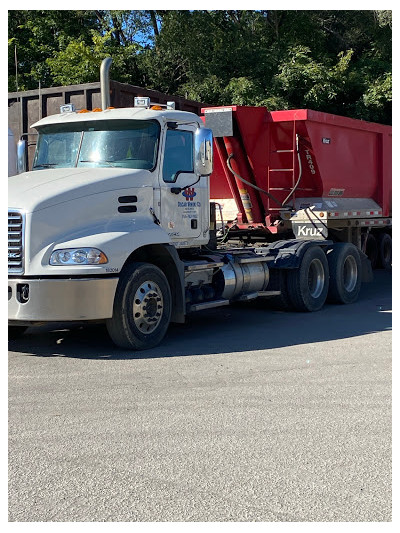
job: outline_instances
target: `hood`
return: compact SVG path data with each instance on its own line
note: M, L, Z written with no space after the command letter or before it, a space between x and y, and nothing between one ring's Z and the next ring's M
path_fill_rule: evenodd
M37 211L55 205L104 192L153 186L153 177L151 172L147 170L122 169L114 168L88 168L82 169L76 168L48 169L28 172L10 177L8 181L8 204L10 208L23 209L27 212Z

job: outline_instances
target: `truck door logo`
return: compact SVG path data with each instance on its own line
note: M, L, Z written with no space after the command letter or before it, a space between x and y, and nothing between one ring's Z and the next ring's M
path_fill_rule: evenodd
M193 201L193 200L197 193L195 191L194 187L186 187L182 193L182 194L186 199L188 201Z

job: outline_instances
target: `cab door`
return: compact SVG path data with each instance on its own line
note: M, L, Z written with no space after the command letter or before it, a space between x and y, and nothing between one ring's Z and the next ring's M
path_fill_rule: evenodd
M197 243L208 230L208 177L196 175L194 168L194 138L195 128L189 125L166 129L160 177L160 222L169 235L171 239L176 245L189 246L194 239Z

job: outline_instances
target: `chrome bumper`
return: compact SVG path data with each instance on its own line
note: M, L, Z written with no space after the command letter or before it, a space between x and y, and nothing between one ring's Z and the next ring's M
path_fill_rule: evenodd
M22 279L8 279L8 321L46 322L51 321L73 321L106 319L112 317L114 297L118 278L94 278L72 279Z

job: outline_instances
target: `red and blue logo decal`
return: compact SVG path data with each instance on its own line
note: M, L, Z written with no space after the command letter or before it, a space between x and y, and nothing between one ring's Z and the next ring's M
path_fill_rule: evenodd
M183 190L182 194L188 202L189 201L193 201L193 200L197 193L196 193L194 188L192 187L187 187Z

